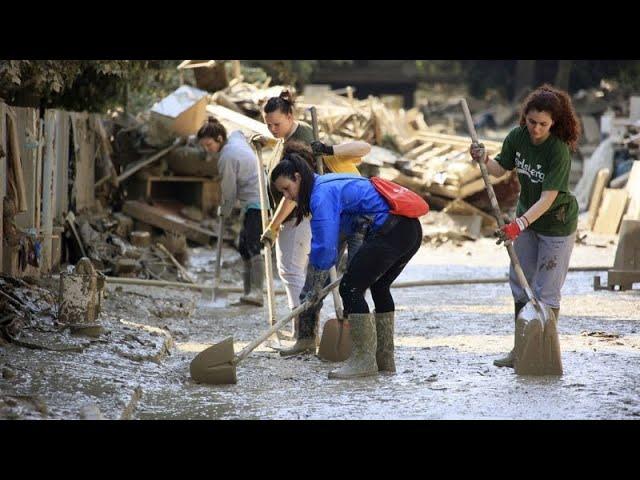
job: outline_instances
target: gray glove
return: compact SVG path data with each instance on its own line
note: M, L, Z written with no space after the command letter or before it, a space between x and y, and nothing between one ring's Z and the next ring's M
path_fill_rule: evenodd
M305 287L308 287L301 297L301 303L308 302L315 304L320 300L320 294L326 282L329 275L329 270L319 270L309 263L307 270L307 275L305 283Z

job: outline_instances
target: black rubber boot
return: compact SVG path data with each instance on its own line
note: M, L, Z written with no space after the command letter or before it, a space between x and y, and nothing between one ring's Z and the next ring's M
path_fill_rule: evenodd
M307 311L299 315L298 322L298 335L295 343L291 348L280 350L280 356L288 356L303 353L316 353L317 337L317 333L319 321L319 311Z
M261 255L256 255L250 259L250 291L240 297L241 303L249 304L259 306L263 306L263 291L264 277L265 273L263 260Z

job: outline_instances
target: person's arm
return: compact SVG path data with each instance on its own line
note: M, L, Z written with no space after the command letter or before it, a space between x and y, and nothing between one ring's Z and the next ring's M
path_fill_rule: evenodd
M237 177L233 163L229 157L225 155L220 155L219 165L218 166L221 177L221 182L222 212L223 216L228 217L236 203L237 193Z
M261 237L261 242L265 243L266 242L274 243L281 225L286 219L295 209L297 205L294 201L282 197L282 198L275 212L273 217L262 234Z
M487 155L485 164L489 173L495 177L500 177L508 171L502 167L496 160L492 159Z
M545 190L547 191L542 191L540 199L529 208L521 217L525 217L527 223L527 227L547 212L557 197L559 192L558 190Z
M351 157L361 157L366 155L371 151L371 147L367 142L361 141L352 141L333 146L325 144L319 141L312 141L311 145L314 155Z

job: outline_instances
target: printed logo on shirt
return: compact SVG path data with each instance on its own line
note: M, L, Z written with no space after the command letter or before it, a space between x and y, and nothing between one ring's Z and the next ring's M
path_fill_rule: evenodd
M542 166L538 163L535 168L527 163L525 158L521 156L520 152L516 152L516 157L515 162L516 168L518 172L529 177L532 183L540 183L544 181L545 175L541 170Z

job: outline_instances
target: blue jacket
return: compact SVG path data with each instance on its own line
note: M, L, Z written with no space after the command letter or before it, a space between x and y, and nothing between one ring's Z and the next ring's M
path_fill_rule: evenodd
M312 240L309 261L316 269L327 270L337 262L339 236L341 233L347 235L354 233L359 216L369 214L373 216L372 231L379 229L388 217L389 206L386 201L377 191L368 178L352 174L327 174L320 176L314 174L314 183L310 198L311 224Z

